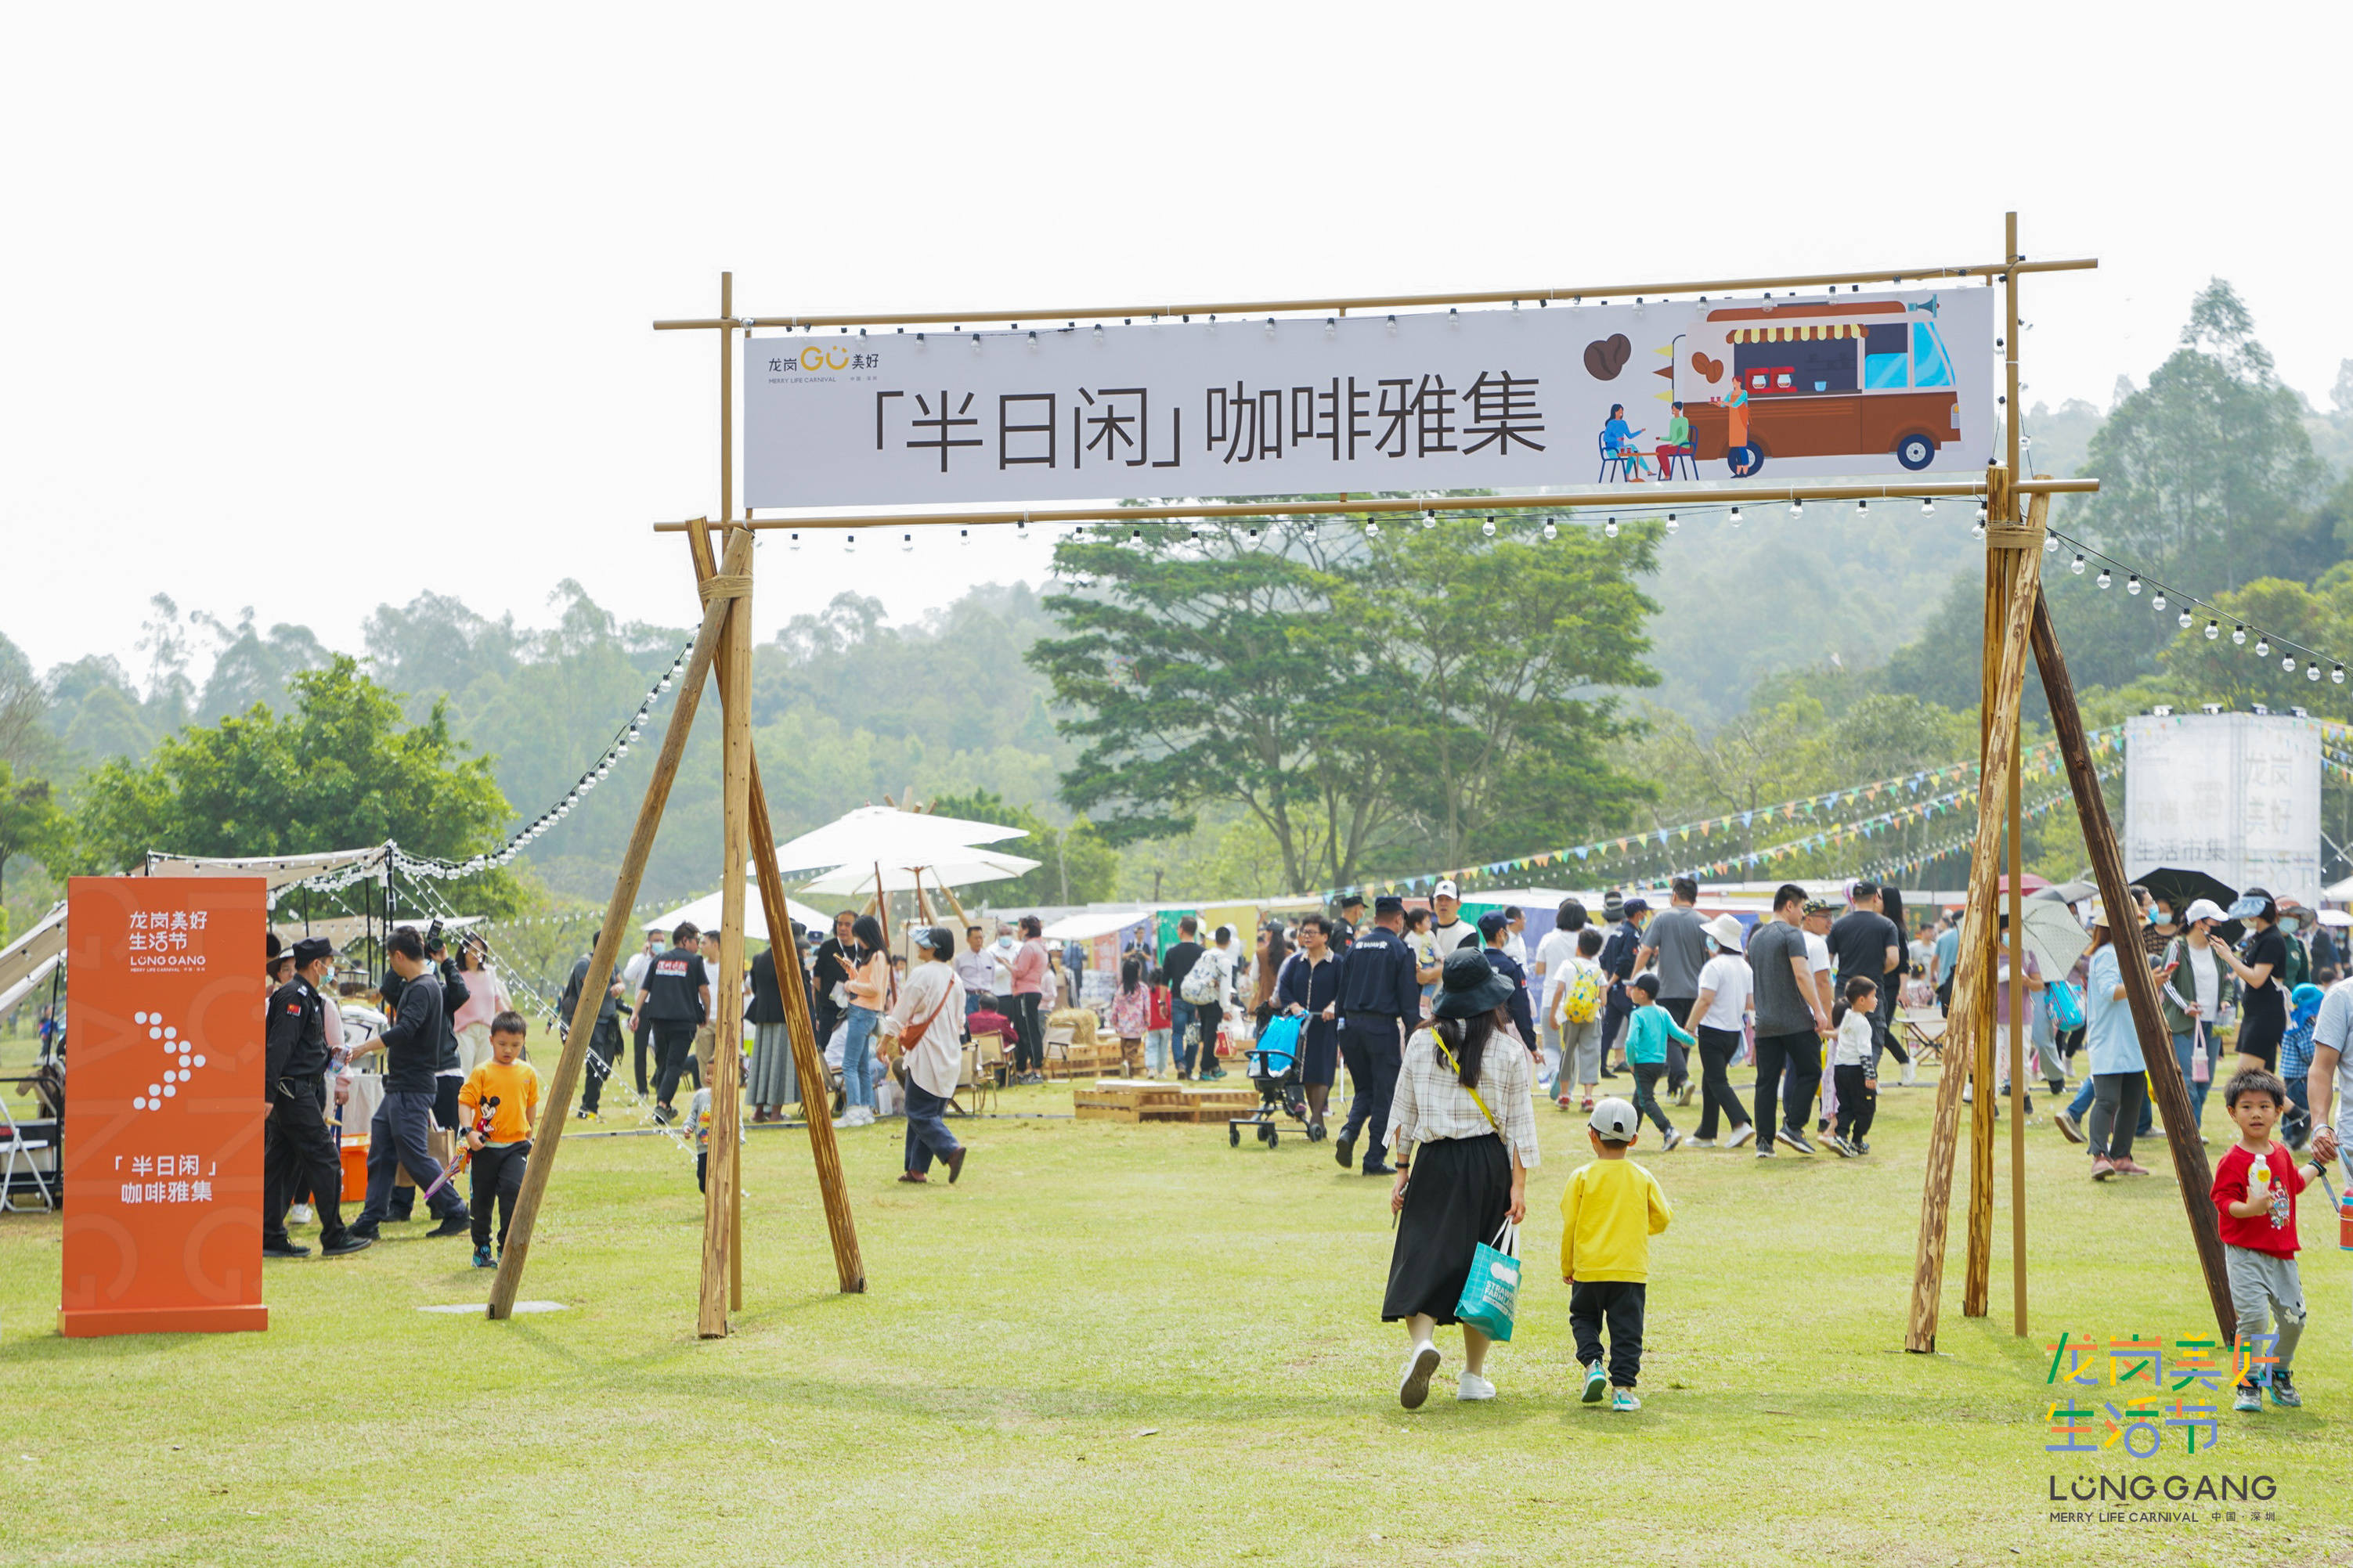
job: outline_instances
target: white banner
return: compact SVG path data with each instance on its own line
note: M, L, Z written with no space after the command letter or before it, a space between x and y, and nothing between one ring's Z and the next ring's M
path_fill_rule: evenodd
M745 344L744 455L746 502L755 508L1017 503L1143 497L1203 497L1584 485L1605 481L1980 473L1994 446L1993 289L1953 288L1789 299L1509 309L1336 318L1087 324L981 332L812 333L752 338Z
M2320 735L2317 722L2291 717L2237 714L2132 717L2126 721L2126 757L2124 842L2126 876L2134 879L2160 867L2203 870L2236 889L2259 884L2279 898L2315 902L2320 891Z

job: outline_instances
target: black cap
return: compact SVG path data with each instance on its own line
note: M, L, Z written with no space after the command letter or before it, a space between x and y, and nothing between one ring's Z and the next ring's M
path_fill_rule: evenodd
M1483 937L1491 939L1504 931L1509 925L1509 918L1503 910L1491 910L1478 918L1477 928Z
M1366 901L1361 892L1350 892L1339 898L1338 908L1345 909L1362 907Z
M323 937L311 937L300 940L293 945L292 953L297 968L305 968L319 961L334 956L334 951L330 941Z
M1401 896L1391 894L1377 895L1375 900L1376 914L1403 913L1404 901Z
M273 931L266 931L265 957L267 963L274 963L283 952L284 945L279 935Z

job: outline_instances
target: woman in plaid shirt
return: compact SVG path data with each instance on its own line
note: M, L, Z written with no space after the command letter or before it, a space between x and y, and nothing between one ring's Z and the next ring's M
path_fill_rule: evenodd
M1479 1244L1495 1242L1506 1220L1515 1225L1525 1216L1526 1172L1541 1162L1531 1100L1535 1069L1528 1043L1518 1037L1506 1010L1514 986L1473 947L1448 954L1431 1023L1416 1031L1407 1044L1387 1132L1398 1171L1391 1208L1400 1216L1383 1312L1384 1321L1406 1321L1411 1343L1399 1384L1400 1404L1409 1409L1421 1405L1440 1357L1432 1339L1435 1326L1451 1324ZM1489 1338L1467 1325L1459 1399L1493 1399L1496 1389L1482 1374Z

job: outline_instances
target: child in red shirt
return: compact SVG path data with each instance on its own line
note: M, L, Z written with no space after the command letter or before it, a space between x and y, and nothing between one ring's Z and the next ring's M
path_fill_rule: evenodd
M1149 970L1146 980L1149 994L1145 1056L1147 1076L1157 1079L1165 1068L1171 1066L1171 994L1162 971L1156 966Z
M2268 1381L2275 1405L2296 1406L2302 1403L2293 1383L2291 1363L2306 1318L2295 1258L2298 1247L2295 1195L2322 1173L2318 1161L2300 1167L2287 1149L2269 1136L2288 1102L2284 1083L2271 1072L2253 1068L2237 1074L2224 1089L2224 1102L2242 1135L2219 1163L2209 1195L2215 1202L2235 1314L2237 1348L2245 1355L2278 1316L2276 1342L2267 1378L2247 1366L2234 1395L2235 1411L2260 1412L2263 1382Z

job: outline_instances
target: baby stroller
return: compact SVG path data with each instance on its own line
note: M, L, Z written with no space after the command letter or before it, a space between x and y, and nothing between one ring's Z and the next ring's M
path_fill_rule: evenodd
M1246 1056L1248 1074L1261 1098L1258 1109L1249 1117L1229 1119L1229 1147L1239 1147L1242 1126L1253 1127L1257 1138L1271 1149L1279 1141L1277 1111L1305 1126L1308 1120L1298 1046L1301 1020L1292 1016L1280 1016L1271 1020ZM1317 1135L1310 1129L1311 1141Z

